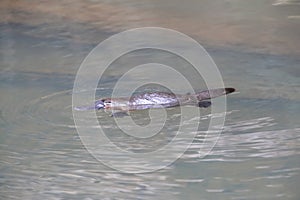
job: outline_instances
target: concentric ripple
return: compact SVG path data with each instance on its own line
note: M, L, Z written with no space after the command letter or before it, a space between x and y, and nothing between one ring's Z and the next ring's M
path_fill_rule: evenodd
M54 127L69 128L74 128L71 106L71 90L68 90L52 93L44 96L45 92L33 88L25 90L20 89L10 92L14 93L15 97L11 99L9 95L3 96L2 107L1 114L2 112L2 118L6 121L5 126L12 127L26 131L37 132L49 129L53 129ZM23 94L26 93L26 96Z
M28 103L24 108L24 114L29 118L30 118L37 123L45 123L53 126L57 126L74 128L72 116L71 90L64 91L58 92L52 94L35 99Z

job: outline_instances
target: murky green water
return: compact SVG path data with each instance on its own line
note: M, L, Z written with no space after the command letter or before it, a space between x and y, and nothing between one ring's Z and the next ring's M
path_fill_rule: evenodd
M84 2L72 1L52 1L48 4L44 2L8 1L1 2L0 47L0 132L0 199L180 199L299 199L300 147L300 67L300 38L299 1L240 1L230 0L222 2L216 1L187 1L184 5L179 1L148 1L88 1ZM171 165L162 170L144 174L125 174L106 167L91 156L82 144L74 126L72 114L72 89L76 73L85 56L100 42L113 34L126 29L141 26L161 26L175 29L190 35L204 46L213 58L221 71L225 85L236 87L239 92L227 98L228 113L223 133L210 154L202 159L198 158L203 139L202 135L211 117L208 110L202 109L201 126L193 143L181 158ZM170 64L185 65L171 55L153 51L143 51L118 60L104 78L96 96L104 96L109 94L115 81L123 74L124 68L139 63L141 59L149 58ZM104 125L112 134L112 139L124 148L139 151L144 145L118 134L107 113L99 111L98 116ZM169 124L166 133L152 140L150 146L163 145L172 138L177 124ZM138 124L147 123L147 112L139 112L134 115ZM177 118L178 109L170 109L170 117ZM129 160L119 165L135 166ZM190 124L199 119L188 119L185 123ZM183 144L178 141L178 149ZM213 133L209 139L215 139Z

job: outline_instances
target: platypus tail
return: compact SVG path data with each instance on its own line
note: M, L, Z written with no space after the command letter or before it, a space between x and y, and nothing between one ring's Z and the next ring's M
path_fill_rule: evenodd
M202 91L198 93L195 94L195 95L198 100L199 101L215 98L220 96L229 94L234 92L236 90L233 88L217 88L219 89L214 89Z

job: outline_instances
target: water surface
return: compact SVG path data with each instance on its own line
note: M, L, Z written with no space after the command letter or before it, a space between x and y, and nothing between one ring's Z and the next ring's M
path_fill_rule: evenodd
M0 173L0 199L186 199L299 199L300 194L298 190L300 166L299 159L300 137L299 116L300 106L300 89L299 1L276 1L272 0L256 1L188 1L184 4L180 1L97 1L54 1L48 2L35 0L31 2L21 1L1 1L0 6L1 11L0 30L0 71L0 152L1 156ZM202 44L214 59L222 74L225 85L237 88L239 92L228 97L226 123L222 134L210 154L203 158L199 158L199 152L203 145L203 136L211 116L208 110L201 109L201 118L186 120L186 124L192 124L199 120L201 124L193 143L182 157L165 169L151 173L141 174L125 174L106 167L90 155L82 144L74 126L72 114L72 91L74 79L81 62L97 44L113 34L126 29L141 26L159 26L176 29L191 36ZM97 97L109 95L115 82L128 67L150 60L184 67L188 64L170 54L148 50L131 54L116 61L104 77L97 91ZM171 120L164 133L149 141L135 141L118 133L109 114L100 111L96 114L108 131L112 140L128 150L137 151L154 148L171 140L176 131L179 108L169 109ZM137 123L143 125L149 122L148 113L142 111L132 115ZM128 162L119 162L120 166L133 166L128 157ZM215 140L217 136L211 133L207 139ZM199 88L206 86L199 81ZM147 75L139 74L139 79ZM183 144L178 141L178 149Z

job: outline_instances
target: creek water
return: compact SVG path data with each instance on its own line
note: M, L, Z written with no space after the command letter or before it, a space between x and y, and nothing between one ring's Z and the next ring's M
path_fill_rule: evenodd
M35 0L31 1L2 1L0 27L1 32L0 45L0 126L0 199L7 199L190 199L299 199L300 147L300 48L299 44L300 28L300 2L295 0L287 1L264 0L188 1L137 1L133 0L119 1L71 1L65 0L48 2ZM207 109L201 109L201 118L187 119L184 124L191 125L197 120L201 120L201 125L193 142L182 156L172 164L160 170L149 173L135 174L123 173L105 166L91 155L82 144L75 127L72 112L72 89L76 74L82 61L97 44L115 33L135 27L158 26L174 29L185 33L201 43L215 61L221 73L226 86L235 87L238 92L227 97L227 111L225 124L223 130L211 152L203 158L199 158L199 150L203 141L202 134L212 116ZM171 140L177 130L180 108L169 109L168 117L176 120L169 120L163 135L142 142L119 135L119 131L108 113L97 111L97 117L110 135L109 137L121 147L136 151L142 150L146 143L149 150L159 147ZM145 58L159 62L183 66L187 64L170 53L148 50L134 53L119 59L103 77L96 94L97 98L109 95L115 83L129 66L135 66ZM148 124L149 120L147 111L138 111L132 116L137 124ZM128 158L120 158L119 166L134 167L135 163ZM185 141L179 141L175 143L180 149ZM143 78L147 74L138 74L138 78ZM202 81L198 86L205 86ZM112 160L117 155L111 154Z

